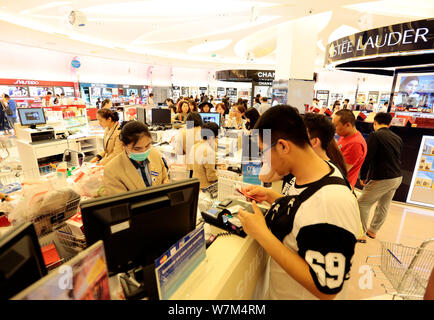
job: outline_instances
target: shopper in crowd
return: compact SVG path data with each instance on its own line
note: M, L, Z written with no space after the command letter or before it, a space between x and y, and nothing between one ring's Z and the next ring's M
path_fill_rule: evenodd
M185 122L189 113L190 113L190 106L188 101L186 100L182 100L184 101L180 101L177 111L177 113L173 119L175 121Z
M195 100L192 100L189 102L190 112L198 112L198 104Z
M97 112L97 119L101 127L105 129L104 133L103 144L104 150L98 153L91 161L92 164L98 162L102 165L105 165L112 159L123 151L123 147L120 140L119 141L120 127L118 121L119 121L119 117L117 113L109 109L99 109Z
M178 162L187 164L190 171L190 177L192 177L193 164L194 162L192 150L191 150L195 144L201 141L201 128L203 124L202 118L198 112L190 112L187 117L186 122L187 125L179 131L175 139L175 153L178 159L183 159L184 161L178 161Z
M152 148L151 141L152 143L151 135L147 127L144 123L137 121L130 121L123 124L119 137L122 143L124 150L105 165L104 172L104 178L105 196L114 195L130 191L139 190L148 187L162 184L169 183L168 173L166 164L158 151Z
M11 129L9 123L7 119L7 115L6 113L8 109L8 103L5 97L6 95L7 94L2 94L2 98L0 101L0 131L5 131L3 132L7 135L10 135L10 131L9 130Z
M225 119L226 111L225 104L223 103L218 103L216 106L215 111L220 114L220 126L223 127L225 123Z
M342 109L351 109L350 105L349 104L349 99L345 99L343 104Z
M234 105L233 110L230 114L226 126L227 127L238 129L243 129L245 124L245 121L243 121L243 117L246 111L246 110L243 104L239 105Z
M209 186L217 181L216 157L217 141L219 127L216 123L210 122L203 124L201 131L201 136L202 140L194 145L194 154L193 177L199 178L200 184L200 188L205 188Z
M213 95L210 95L210 100L209 101L215 109L216 106L216 103Z
M336 112L332 120L336 130L336 132L340 137L338 141L338 146L344 157L347 165L348 179L353 188L354 188L358 178L361 167L365 159L367 152L367 144L361 133L356 128L356 120L352 111L347 109Z
M225 112L226 114L230 114L229 113L231 109L231 103L228 97L225 96L222 100L222 103L224 103L226 111Z
M253 108L254 108L259 111L259 107L261 106L260 98L260 94L259 97L255 97L254 100L255 104L254 102Z
M148 105L147 103L148 108L155 108L156 106L156 105L154 101L154 95L155 94L151 93L149 95L148 101Z
M374 131L368 136L367 141L368 151L360 172L361 185L364 187L361 195L358 199L363 229L369 237L374 238L384 222L387 216L390 204L397 189L402 182L401 163L402 139L389 129L392 118L391 113L376 113L374 120ZM367 227L371 206L378 201L369 228Z
M61 99L59 94L56 94L54 99L53 102L54 105L60 105L60 99Z
M280 105L268 110L262 115L255 127L259 132L259 145L265 160L270 162L271 168L281 176L291 173L295 176L296 182L288 193L290 196L282 197L271 190L258 186L250 186L243 191L259 200L274 204L265 217L258 208L255 201L252 201L253 213L241 209L238 215L245 232L256 240L265 250L271 258L269 264L269 286L264 298L285 300L300 299L342 299L348 282L356 241L356 236L360 228L360 218L356 199L349 188L345 183L342 175L336 167L320 158L311 147L305 125L296 108ZM302 201L296 212L292 212L293 197L308 189L313 190L317 190L308 198ZM272 130L270 139L264 137L268 130ZM294 220L285 220L288 213ZM330 178L335 179L333 184Z
M258 110L253 107L251 107L244 113L244 117L246 121L245 124L245 129L249 131L249 133L251 129L253 129L260 116Z
M201 113L209 113L211 110L212 105L211 104L207 102L204 102L199 105L199 109Z
M4 113L6 118L7 123L10 129L14 129L15 124L17 121L17 106L15 100L11 99L9 95L5 94L4 95L4 101L5 109Z
M66 98L64 93L62 92L60 95L60 105L64 106L67 105L68 105ZM101 100L98 98L100 102L101 104Z
M170 110L171 110L171 114L172 116L176 114L177 110L177 108L172 99L171 98L167 98L169 99L166 99L166 103Z
M268 104L268 98L266 97L262 97L261 100L261 105L258 110L261 115L270 108L271 108L270 104Z
M336 100L333 105L332 110L333 112L337 112L337 111L341 110L340 105L340 101L338 100Z
M106 98L106 99L103 100L101 104L101 109L111 109L112 107L112 102L111 100Z
M46 95L43 99L43 106L49 106L53 104L52 95L52 94L49 90Z

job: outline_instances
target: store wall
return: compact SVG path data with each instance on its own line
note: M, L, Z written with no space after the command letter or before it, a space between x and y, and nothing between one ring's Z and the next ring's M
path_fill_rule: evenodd
M393 77L360 73L351 72L334 70L335 71L321 71L318 76L318 79L314 87L315 90L329 90L330 94L335 93L342 93L344 97L350 99L351 104L354 102L355 94L357 88L357 84L359 81L359 93L374 91L389 93L392 86Z
M213 75L214 71L202 69L184 68L179 68L168 66L154 66L133 62L108 59L90 56L78 56L81 63L78 74L81 82L147 85L159 86L170 86L172 83L187 86L207 86L209 74ZM58 51L6 43L0 41L0 78L40 80L65 81L77 81L77 74L73 73L70 66L74 55Z

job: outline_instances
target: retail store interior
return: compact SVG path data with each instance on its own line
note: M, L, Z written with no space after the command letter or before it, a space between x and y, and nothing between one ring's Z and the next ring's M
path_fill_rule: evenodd
M0 299L7 300L289 300L296 299L395 300L434 299L434 2L430 0L330 0L326 1L266 0L152 0L144 1L110 0L100 1L0 0L0 187ZM69 286L59 285L65 265L72 269ZM306 200L300 195L323 182Z

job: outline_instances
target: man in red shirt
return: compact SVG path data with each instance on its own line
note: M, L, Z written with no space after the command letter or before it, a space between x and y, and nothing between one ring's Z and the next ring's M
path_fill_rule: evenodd
M347 109L343 109L335 113L332 121L336 128L336 132L340 137L338 141L338 146L346 160L348 173L348 179L353 188L354 188L358 178L360 170L367 154L367 145L365 140L361 133L355 127L356 120L353 112Z

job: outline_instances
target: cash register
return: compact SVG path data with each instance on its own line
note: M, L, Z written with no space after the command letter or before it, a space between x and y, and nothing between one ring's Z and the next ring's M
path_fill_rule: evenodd
M50 140L54 140L56 136L54 128L49 126L41 126L46 124L46 120L43 108L17 108L21 126L16 126L15 130L17 138L24 141L31 143Z

